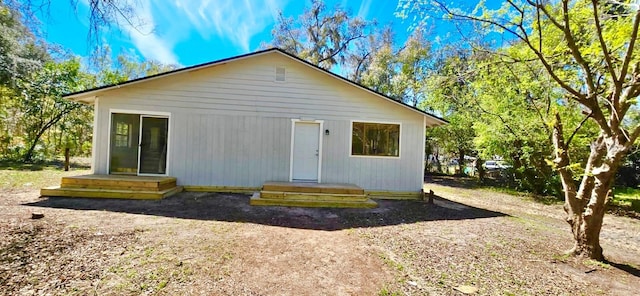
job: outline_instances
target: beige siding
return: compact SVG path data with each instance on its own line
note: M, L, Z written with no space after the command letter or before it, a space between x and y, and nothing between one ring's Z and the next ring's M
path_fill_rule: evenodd
M369 190L419 191L422 186L422 166L423 116L387 101L274 52L267 54L191 72L184 73L104 92L99 95L99 106L95 171L102 174L108 171L108 152L109 110L118 109L164 112L171 112L169 174L178 178L181 185L224 186L259 186L266 181L288 181L289 170L292 118L324 120L324 129L330 130L330 135L323 135L322 182L354 183ZM400 159L350 157L351 120L395 122L402 123ZM286 66L286 82L275 82L275 66Z

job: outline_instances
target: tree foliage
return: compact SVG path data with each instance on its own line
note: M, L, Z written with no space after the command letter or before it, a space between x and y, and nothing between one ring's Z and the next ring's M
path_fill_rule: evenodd
M22 22L22 16L19 11L10 6L4 5L0 2L0 85L10 85L16 79L22 78L28 73L35 71L42 67L43 62L50 59L44 44L37 39L34 35Z
M110 85L119 83L134 79L140 78L174 70L179 66L176 65L166 65L154 60L140 60L136 55L128 53L122 53L118 55L114 61L111 57L111 48L106 45L95 49L90 59L95 69L96 83L99 85Z
M93 72L84 68L80 59L61 52L48 44L32 31L34 20L28 14L36 1L16 2L10 0L8 5L0 1L0 103L0 152L0 158L21 159L28 162L38 159L54 157L61 154L65 148L70 148L72 155L87 155L91 151L93 112L91 106L82 105L62 98L64 94L107 84L113 84L174 69L175 65L164 65L155 61L140 61L136 56L123 54L112 61L110 50L106 47L100 48L100 57ZM109 3L93 0L90 5L118 5L127 1Z
M344 65L349 57L350 48L355 41L365 38L373 23L351 16L349 12L338 6L328 10L325 4L320 0L313 0L310 7L305 8L304 13L297 18L284 16L280 11L275 27L272 31L273 39L270 45L280 48L324 69L330 69L337 65Z
M421 104L423 108L440 114L449 121L448 125L441 126L427 130L427 137L431 138L431 143L451 155L457 156L459 173L464 172L465 162L465 155L476 155L473 141L476 135L473 126L478 114L477 110L473 108L471 103L474 99L474 93L471 88L474 75L472 70L471 54L463 50L452 47L445 47L438 50L433 61L432 69L425 78L425 88L422 93L429 98Z
M452 8L442 1L400 1L400 16L416 13L423 17L432 16L434 12L443 13L446 17L456 21L470 21L482 25L484 30L492 30L515 38L511 46L523 49L519 51L505 52L504 56L535 69L542 68L560 94L550 99L560 107L550 113L548 133L554 148L552 166L559 174L563 187L566 215L576 242L571 253L599 260L603 258L599 237L605 205L617 170L621 162L640 134L640 128L632 107L640 94L640 58L637 45L638 29L640 22L640 5L631 1L575 1L565 0L556 2L540 1L505 1L499 9L490 9L482 3L472 11ZM589 138L590 146L589 155L584 163L577 161L572 147L582 145L577 136L589 123L597 126L597 134ZM577 126L571 126L570 119L577 109L583 114ZM568 116L562 109L572 109ZM528 96L521 96L520 100L528 100Z
M48 131L73 111L82 107L79 103L63 99L62 95L86 88L89 84L90 79L80 71L80 63L78 59L71 59L58 63L51 61L46 63L42 69L29 75L23 79L18 80L17 87L20 92L18 97L19 103L19 108L22 112L21 123L25 128L28 147L22 159L26 162L32 161L34 151L44 133Z
M381 93L413 106L417 106L424 101L426 92L425 83L430 72L432 64L431 47L427 40L426 35L422 30L415 30L399 49L395 47L388 33L383 34L376 38L371 39L372 48L362 69L357 72L361 75L355 80Z

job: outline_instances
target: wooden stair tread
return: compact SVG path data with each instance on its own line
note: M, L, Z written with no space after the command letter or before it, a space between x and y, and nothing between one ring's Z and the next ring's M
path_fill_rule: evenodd
M373 208L377 207L377 203L369 199L359 200L360 201L344 200L328 200L308 199L304 200L296 199L282 199L262 198L259 192L257 192L250 198L250 204L256 206L279 206L302 207L318 207L341 208Z
M270 191L261 190L260 193L262 198L271 199L283 199L306 200L313 200L336 201L363 201L367 200L367 196L364 194L345 194L323 193L316 193L294 192Z
M162 190L174 187L176 186L177 182L176 178L170 177L126 176L112 175L84 175L80 176L63 177L61 181L61 187L77 187L103 189L108 189L111 187L115 187L119 188L130 187L140 188L144 191L144 188L149 188L152 190Z
M266 191L297 192L304 193L315 193L338 194L364 194L364 190L361 188L353 184L342 184L320 183L284 182L267 182L263 184L263 190Z
M71 184L61 184L60 188L67 189L85 189L108 190L117 190L140 191L150 191L157 192L167 190L178 186L174 183L172 184L163 184L156 186L142 186L126 184Z
M137 176L136 176L112 175L83 175L79 176L62 177L60 188L68 189L77 188L85 189L108 190L148 191L154 191L158 192L172 189L177 186L177 179L174 177Z
M41 189L41 196L77 197L85 198L112 198L135 199L162 199L184 190L182 186L175 186L175 187L160 191L135 191L131 190L109 189L81 188L67 188L56 186L51 187L46 187Z

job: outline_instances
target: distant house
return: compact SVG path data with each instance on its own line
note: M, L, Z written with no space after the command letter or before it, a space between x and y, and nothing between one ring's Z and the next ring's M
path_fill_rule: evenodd
M93 138L93 174L110 175L171 176L187 190L253 190L270 181L355 184L368 192L386 192L390 194L416 194L422 191L424 166L424 135L427 127L445 124L444 120L392 99L313 65L278 49L269 49L112 85L69 94L66 99L94 105L95 111Z

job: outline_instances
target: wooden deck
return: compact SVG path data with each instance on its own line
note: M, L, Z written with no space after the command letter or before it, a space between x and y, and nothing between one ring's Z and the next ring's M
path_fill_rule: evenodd
M373 208L378 207L376 203L368 198L363 189L353 184L308 183L284 182L264 182L261 192L255 192L250 201L250 205L284 206L307 207L328 207L351 208Z
M63 177L60 186L43 188L41 190L41 196L79 197L96 198L148 199L161 199L182 191L182 187L176 185L177 179L172 177L139 176L117 175L82 175L80 176Z

